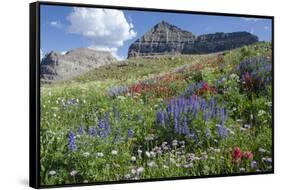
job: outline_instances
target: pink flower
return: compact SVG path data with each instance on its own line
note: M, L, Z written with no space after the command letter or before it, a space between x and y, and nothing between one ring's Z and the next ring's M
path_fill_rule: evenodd
M237 162L241 160L242 154L242 153L239 147L235 147L232 152L232 156L233 160Z
M243 151L242 157L248 160L253 160L254 155L253 154L251 151L245 151L244 153Z

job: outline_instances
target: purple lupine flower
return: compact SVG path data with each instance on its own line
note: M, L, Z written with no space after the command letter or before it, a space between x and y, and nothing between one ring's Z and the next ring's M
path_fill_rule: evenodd
M221 125L216 125L218 132L220 138L226 138L229 134L229 130L225 127Z
M178 107L177 106L174 112L174 129L177 134L179 130L178 125L178 115L179 117L178 113L179 115L178 111Z
M134 134L134 132L132 128L129 128L128 131L127 136L128 138L132 138Z
M185 115L183 123L183 134L188 137L190 135L190 131L187 124L187 119Z
M70 131L69 135L68 136L68 146L70 151L76 151L77 149L77 147L75 141L75 136L74 132Z
M203 115L205 122L209 121L210 117L209 110L205 109L203 113Z
M106 123L103 119L99 119L98 122L98 133L100 137L105 138L106 136L106 131L105 133L106 127Z
M78 129L78 133L81 135L85 134L84 133L84 127L82 126L81 125Z
M186 98L182 94L178 98L174 98L170 100L165 109L157 112L156 117L156 124L165 124L165 127L168 128L170 127L175 133L180 134L185 134L186 136L190 136L190 132L188 126L192 125L194 119L197 119L198 115L202 113L205 121L209 121L211 119L218 117L222 124L226 121L227 117L226 109L218 105L215 99L208 101L204 98L193 95ZM224 136L227 132L222 131L222 136ZM202 86L201 83L196 86ZM196 134L192 135L196 137ZM194 129L193 132L194 134Z
M163 111L159 111L157 114L157 123L163 126L165 126L165 113Z
M221 125L223 125L227 119L227 113L225 108L221 108L220 113L220 119Z
M96 128L94 127L90 127L89 130L89 134L92 136L97 136L98 134L98 132Z

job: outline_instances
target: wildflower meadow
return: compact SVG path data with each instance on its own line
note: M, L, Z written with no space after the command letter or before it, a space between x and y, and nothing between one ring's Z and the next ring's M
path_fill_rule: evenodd
M185 177L216 176L237 174L258 173L267 173L273 171L272 132L273 121L272 116L273 109L272 104L272 51L270 42L259 42L255 44L219 53L200 55L157 56L150 58L129 59L116 63L99 67L73 79L52 84L41 85L40 124L40 177L42 185L50 185L150 179Z

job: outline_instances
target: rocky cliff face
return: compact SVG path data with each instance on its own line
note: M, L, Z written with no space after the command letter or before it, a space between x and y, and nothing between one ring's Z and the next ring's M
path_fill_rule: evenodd
M128 57L149 56L157 55L178 54L199 54L217 52L231 49L240 47L244 45L249 45L254 43L258 41L257 37L247 32L220 33L202 35L198 36L193 35L191 32L183 30L164 21L162 21L154 26L151 30L146 33L140 38L133 43L129 48Z
M116 60L109 52L99 51L89 49L85 48L80 48L76 49L66 52L68 53L61 55L63 54L56 52L51 52L44 57L41 62L41 70L40 77L41 75L41 80L48 81L60 80L69 79L89 71L91 69L96 68L103 65L109 64L116 61Z

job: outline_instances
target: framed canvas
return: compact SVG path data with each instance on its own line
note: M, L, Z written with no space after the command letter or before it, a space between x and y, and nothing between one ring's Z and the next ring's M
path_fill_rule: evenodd
M36 2L30 4L30 186L36 188L122 183L245 175L268 174L274 173L274 16L200 12L181 10L168 10L68 3Z

